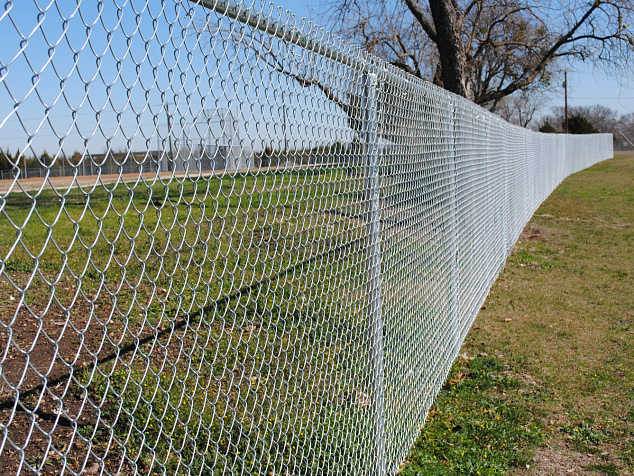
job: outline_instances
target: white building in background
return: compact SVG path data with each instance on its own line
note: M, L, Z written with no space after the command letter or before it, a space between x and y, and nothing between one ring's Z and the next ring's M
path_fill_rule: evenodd
M172 169L177 172L187 172L190 174L195 174L213 171L219 172L224 171L230 172L249 169L253 167L253 153L251 149L242 148L241 146L213 145L203 146L199 145L194 147L180 146L175 150L175 158L172 165L167 154L161 165L161 170L166 171Z
M217 144L211 145L199 146L192 152L189 162L183 162L181 166L184 168L189 165L190 171L229 171L244 170L253 166L249 164L249 155L239 146L229 144L225 145Z
M230 145L208 145L201 149L200 158L201 165L206 168L203 170L226 170L230 171L235 170L243 170L252 167L249 163L249 157L240 146Z
M174 158L170 161L170 154L165 154L161 164L161 171L173 170L177 172L187 172L193 175L206 172L212 172L246 170L253 167L253 149L243 147L242 141L239 137L238 120L230 109L219 109L208 113L204 110L202 115L194 121L192 126L184 129L178 139L174 140L173 149Z

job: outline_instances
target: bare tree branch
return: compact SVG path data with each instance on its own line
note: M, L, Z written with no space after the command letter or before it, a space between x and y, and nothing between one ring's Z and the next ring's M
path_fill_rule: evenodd
M337 32L360 42L363 47L405 71L431 81L487 107L495 108L503 98L522 90L547 86L550 78L557 70L559 61L570 59L592 60L599 66L604 64L612 69L624 69L633 74L634 36L627 23L634 23L634 0L592 0L589 4L574 0L563 0L556 4L549 0L402 0L369 0L365 2L350 0L333 0L337 7L356 5L357 10L339 12L351 24L362 25L362 28L347 27Z
M438 37L435 28L428 17L427 14L420 5L417 0L404 0L404 2L412 14L416 19L425 32L432 41L437 44L438 42Z

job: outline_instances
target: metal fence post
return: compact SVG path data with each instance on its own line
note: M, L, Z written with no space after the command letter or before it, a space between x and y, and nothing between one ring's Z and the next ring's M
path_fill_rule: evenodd
M374 443L375 459L376 466L373 473L377 475L386 475L385 405L384 354L382 307L381 250L380 186L379 178L378 118L377 95L378 78L376 73L364 74L364 113L365 155L367 159L366 175L367 197L368 257L368 305L370 332L372 385L375 439Z
M450 270L449 310L452 323L452 330L453 336L452 341L451 360L453 361L460 349L462 332L460 324L460 315L458 305L459 271L460 261L458 255L459 252L457 244L458 240L458 222L459 218L458 213L458 172L459 132L458 103L454 97L450 102L451 110L451 132L453 137L451 138L453 146L449 164L450 190L450 253L451 253Z

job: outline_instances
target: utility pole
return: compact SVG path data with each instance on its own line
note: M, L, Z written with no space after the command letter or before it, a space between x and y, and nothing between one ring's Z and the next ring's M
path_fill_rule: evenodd
M286 156L288 149L288 140L286 132L287 124L286 112L285 97L285 93L283 90L282 95L283 119L283 123L284 147L284 152Z
M620 133L633 148L634 148L634 143L624 134L622 130L619 130Z
M161 173L161 164L160 160L161 156L160 152L161 148L160 143L160 135L157 131L156 142L156 151L157 171Z
M168 132L168 136L170 151L170 160L168 163L168 170L172 172L174 165L174 158L172 142L172 132L171 117L169 109L170 102L165 102L165 107L167 118Z
M564 84L563 82L565 97L565 116L564 125L565 133L569 133L568 122L568 91L567 74L567 70L565 70L564 73Z

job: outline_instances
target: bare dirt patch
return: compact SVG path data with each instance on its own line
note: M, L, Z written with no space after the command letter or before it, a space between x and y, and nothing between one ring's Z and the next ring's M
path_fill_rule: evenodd
M595 465L603 464L604 460L592 454L578 452L569 445L562 443L560 444L553 444L549 447L543 447L538 449L535 453L533 459L533 463L530 468L525 469L521 469L511 474L514 476L534 475L537 476L564 476L568 475L603 476L605 473L588 469Z
M553 229L543 226L538 225L530 221L524 228L521 233L519 239L520 242L547 242L549 236L553 234Z
M0 294L7 298L0 306L0 353L3 357L0 382L0 424L7 429L3 450L0 454L0 474L32 474L28 467L19 466L22 459L35 468L45 465L37 474L52 475L70 470L86 474L97 465L100 472L105 464L109 471L126 466L122 460L123 449L115 442L94 435L111 433L110 417L116 412L111 401L97 399L87 390L96 368L108 375L117 365L135 365L160 364L163 360L177 362L180 347L189 336L171 323L160 323L157 328L132 322L118 310L108 295L103 293L88 296L70 282L58 285L55 299L51 299L46 286L32 286L28 299L17 292L15 285L31 279L28 273L17 273L13 284L0 278ZM157 349L146 358L134 357L139 346L152 341Z
M30 474L27 467L18 468L22 451L27 462L37 468L45 458L48 465L39 474L59 474L65 465L75 471L95 463L95 454L89 455L87 442L76 435L76 428L86 433L97 425L105 408L90 402L86 393L76 386L84 370L113 351L112 340L115 331L111 326L108 330L111 339L106 339L103 324L99 321L113 315L111 302L102 297L90 303L77 296L70 284L64 296L52 300L47 297L48 288L44 286L36 287L38 293L27 301L3 278L0 282L0 293L8 298L0 308L0 352L4 356L0 384L0 421L7 429L5 445L0 461L3 474ZM63 301L73 301L72 307L62 306ZM118 333L123 331L118 325Z

